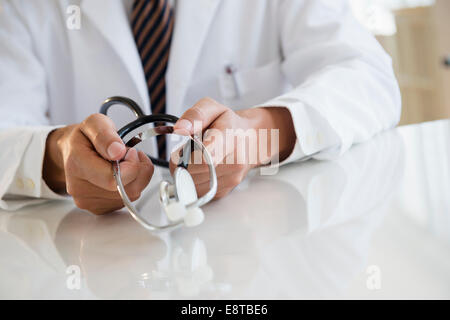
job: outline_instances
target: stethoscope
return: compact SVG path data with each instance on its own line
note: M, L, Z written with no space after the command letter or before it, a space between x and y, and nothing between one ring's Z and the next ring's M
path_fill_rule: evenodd
M118 191L126 208L134 219L145 228L153 232L168 231L172 230L183 225L190 227L196 226L202 223L204 219L204 213L200 207L211 201L217 192L217 178L213 161L210 154L198 137L190 136L188 142L182 148L178 165L173 174L174 182L162 181L159 187L160 203L168 218L169 223L161 226L153 224L144 219L130 200L123 185L120 172L120 163L124 160L112 161L113 172ZM106 99L100 108L100 113L107 115L111 105L123 105L130 109L135 115L136 119L120 129L117 133L124 142L127 148L131 148L148 139L162 135L175 134L173 126L158 126L148 129L145 125L163 122L174 124L179 120L175 116L164 114L145 115L137 103L129 98L116 96ZM202 197L198 198L194 182L187 168L191 155L192 147L202 151L209 169L210 183L210 190ZM155 165L169 168L169 162L163 159L149 157ZM126 140L126 136L132 132L145 126L140 133Z

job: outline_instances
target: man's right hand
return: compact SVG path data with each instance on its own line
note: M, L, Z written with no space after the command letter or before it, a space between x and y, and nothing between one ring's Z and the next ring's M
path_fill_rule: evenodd
M111 163L110 161L122 159L126 155L125 160L120 164L122 180L128 195L132 201L137 200L143 190L148 184L153 174L154 168L149 158L142 152L135 149L129 149L128 153L124 144L118 135L112 120L102 114L95 114L90 116L80 124L73 125L58 129L49 134L47 138L43 169L43 177L48 186L57 193L69 193L73 198L75 203L79 208L88 210L95 214L102 214L114 211L123 207L123 203L117 191Z

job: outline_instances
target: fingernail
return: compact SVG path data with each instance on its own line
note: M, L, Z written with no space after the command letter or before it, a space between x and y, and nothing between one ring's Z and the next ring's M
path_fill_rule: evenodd
M116 141L112 143L111 143L107 150L108 156L109 156L111 160L117 160L122 154L124 150L125 146L122 144Z
M192 124L189 120L183 119L181 119L175 124L174 129L174 133L184 135L190 135L191 133L192 128Z
M130 149L129 149L125 157L125 161L130 161L134 162L139 161L139 159L138 154L136 149L132 148Z

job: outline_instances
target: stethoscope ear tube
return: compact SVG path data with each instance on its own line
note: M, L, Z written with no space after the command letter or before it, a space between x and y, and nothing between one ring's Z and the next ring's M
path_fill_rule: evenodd
M137 118L145 116L144 112L143 111L136 102L129 98L120 96L115 96L109 98L104 101L100 109L100 113L106 115L107 115L109 108L114 105L118 104L126 106L128 108L134 113Z
M140 127L146 124L160 122L167 122L173 124L177 122L179 118L175 116L164 114L159 114L145 115L143 111L136 102L129 98L119 96L115 96L109 98L105 100L100 109L100 114L108 115L110 107L117 104L125 106L133 112L137 118L136 120L128 124L123 127L117 132L121 139L123 140L127 134ZM156 158L148 156L151 160L153 164L162 167L169 168L169 162L164 159Z

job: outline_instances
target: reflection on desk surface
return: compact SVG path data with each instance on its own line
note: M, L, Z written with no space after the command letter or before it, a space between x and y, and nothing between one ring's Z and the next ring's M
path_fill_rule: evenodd
M100 217L76 209L71 201L46 203L13 213L0 211L0 298L146 298L150 299L189 298L383 298L450 298L450 290L450 121L442 121L392 130L380 135L368 142L357 146L335 161L310 161L286 166L275 176L260 176L256 172L228 197L205 206L206 220L200 227L179 229L170 234L156 236L143 229L125 211ZM71 287L69 282L73 280L69 266L80 267L80 289ZM150 196L143 208L159 208L156 197ZM156 175L149 187L150 193L159 181ZM373 272L377 272L377 285L371 285Z

